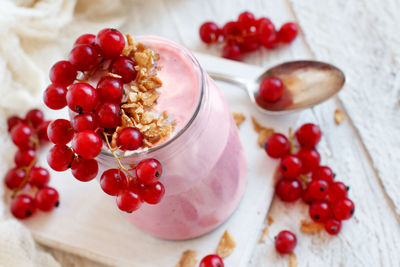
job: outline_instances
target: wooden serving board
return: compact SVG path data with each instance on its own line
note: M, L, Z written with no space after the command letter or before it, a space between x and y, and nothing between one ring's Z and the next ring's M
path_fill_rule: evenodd
M260 123L280 131L287 131L288 127L294 125L297 115L270 117L260 114L252 105L243 91L228 84L218 83L228 100L232 111L243 113L247 118L240 128L240 136L246 150L249 166L248 180L245 195L237 209L230 219L214 231L199 238L186 241L169 241L155 238L137 229L127 221L124 214L117 209L113 198L103 193L96 179L86 184L73 179L69 171L61 173L52 172L52 185L59 190L61 197L61 206L50 214L40 213L25 222L38 242L53 247L86 257L96 261L111 265L141 267L146 266L174 266L178 261L182 252L188 249L197 250L199 260L205 255L214 252L218 242L224 231L228 230L236 238L237 246L232 255L225 259L226 266L247 266L252 250L258 239L261 232L262 223L272 200L273 190L273 175L277 162L267 157L264 151L257 145L257 135L253 129L250 116L254 116ZM250 79L259 75L263 70L257 67L200 54L195 55L206 70L212 70L231 74ZM45 153L42 153L41 163L46 167Z

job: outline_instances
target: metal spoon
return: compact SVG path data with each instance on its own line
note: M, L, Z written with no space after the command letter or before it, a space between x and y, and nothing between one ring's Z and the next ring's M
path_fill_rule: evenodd
M262 74L256 80L250 81L224 74L209 72L209 74L212 78L239 86L247 92L252 102L263 112L270 114L282 114L300 110L312 107L330 98L341 90L345 81L345 77L342 71L331 64L315 61L302 60L304 61L296 61L288 62L272 67ZM282 98L276 102L270 103L263 100L258 94L259 86L262 80L267 77L277 77L281 79L284 85L284 92Z

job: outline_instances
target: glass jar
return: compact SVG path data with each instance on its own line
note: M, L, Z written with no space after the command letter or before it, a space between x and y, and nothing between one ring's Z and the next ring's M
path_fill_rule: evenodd
M227 103L221 91L202 68L192 54L186 49L170 40L153 36L144 36L138 40L155 50L160 56L160 65L159 75L163 83L160 99L163 94L169 94L168 90L174 90L173 83L186 78L181 74L187 71L193 72L192 85L189 92L180 99L186 103L194 102L192 110L175 110L172 114L182 115L177 127L175 135L163 143L147 150L130 154L122 159L123 165L136 164L144 158L156 158L162 163L163 171L161 181L165 187L165 195L161 202L155 205L143 204L139 210L127 215L130 222L141 229L157 237L174 240L182 240L196 237L204 234L214 229L228 219L239 203L244 193L247 175L247 159L239 137L238 132ZM108 151L104 150L98 158L99 162L106 168L117 168L117 163ZM173 69L183 61L188 69L183 71ZM163 57L168 55L168 60L163 63ZM164 83L163 75L167 78L167 84ZM169 105L173 109L180 105ZM159 103L164 106L169 103ZM168 77L163 74L168 73Z

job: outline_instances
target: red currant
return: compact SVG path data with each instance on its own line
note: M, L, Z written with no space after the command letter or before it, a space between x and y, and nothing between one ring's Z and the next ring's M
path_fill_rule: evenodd
M348 188L344 183L340 182L335 182L331 184L329 191L329 199L331 203L335 203L347 197L348 189Z
M334 219L329 219L329 220L325 222L325 229L328 234L332 235L336 235L340 232L341 228L341 221Z
M142 203L142 201L139 194L138 194L136 190L131 188L132 189L127 189L120 192L117 196L116 200L118 208L123 211L130 213L139 209Z
M36 206L35 202L33 198L29 196L24 194L20 194L12 200L11 205L11 212L13 216L19 219L25 219L31 216L35 213L36 209Z
M302 148L298 151L297 155L300 159L302 163L302 173L305 174L312 172L313 170L319 166L320 160L320 155L317 150L310 148Z
M115 196L121 191L127 188L128 184L127 179L125 175L122 170L116 169L109 169L103 173L100 179L100 185L103 191L108 194L114 196Z
M297 200L301 197L302 193L302 187L300 181L297 179L290 180L286 179L280 179L277 184L275 190L276 195L283 201L286 202L293 202Z
M92 34L84 34L80 36L75 40L74 47L82 44L93 45L95 42L96 36Z
M158 204L162 199L165 193L165 189L162 183L158 182L151 184L143 187L143 189L140 193L140 195L144 202L148 203L149 204Z
M330 184L332 183L334 178L334 174L330 167L324 166L320 166L316 168L315 168L312 173L312 179L315 180L323 180Z
M98 99L99 97L100 102L110 102L118 104L120 104L123 96L123 84L121 80L113 77L105 76L107 77L104 77L98 82L97 87Z
M14 160L17 167L26 167L30 165L35 161L36 157L36 151L32 149L27 149L29 150L18 150L16 154L15 155Z
M70 121L69 121L65 119L59 119L52 121L49 125L47 130L47 134L51 142L55 144L64 145L70 142L74 136L74 132L72 127Z
M50 150L47 156L47 161L49 165L53 170L58 171L64 171L68 169L73 158L73 153L70 148L64 145L54 145Z
M47 133L48 125L52 122L50 121L45 121L41 123L36 130L37 130L37 134L40 141L45 142L49 141L49 139Z
M153 158L148 158L150 159L145 159L143 160L137 165L136 170L136 176L139 183L143 184L148 185L152 184L156 182L161 178L162 172L162 167L161 163L157 160Z
M248 33L247 35L243 37L243 41L239 43L240 50L243 52L250 52L255 51L260 47L260 43L256 34L254 33Z
M66 98L68 106L72 111L77 112L89 112L93 111L96 107L98 103L98 99L97 92L90 84L86 83L74 83L69 89L67 93Z
M211 43L218 41L218 39L220 31L219 27L213 22L206 22L202 24L199 30L200 37L203 42L208 44Z
M8 118L7 122L8 128L8 132L12 132L11 131L14 127L14 126L18 125L25 122L24 121L24 120L17 116L13 116L9 118Z
M100 59L93 45L82 44L77 46L72 49L69 55L69 61L73 66L76 70L83 71L91 71L99 64L100 60Z
M240 23L234 21L230 21L225 24L222 30L223 34L225 38L229 39L229 37L235 37L242 36L244 29Z
M139 148L143 145L143 137L139 130L133 127L126 127L119 132L117 136L117 146L122 150L135 150Z
M83 114L76 115L71 121L72 128L73 128L75 132L81 132L87 130L94 131L97 129L98 125L98 124L94 116L94 114L90 113L81 113Z
M350 199L346 198L341 200L333 204L333 211L334 217L338 220L346 220L352 217L354 213L355 209L354 204Z
M40 188L48 184L50 180L50 174L48 170L44 168L40 167L35 167L31 169L29 175L30 183Z
M222 56L225 58L233 60L241 60L242 56L243 56L241 51L239 45L238 45L234 43L227 43L223 48Z
M98 165L97 161L93 159L76 158L72 161L71 166L71 171L73 176L78 180L83 182L87 182L92 180L97 176L98 172Z
M44 120L44 116L43 112L37 109L31 109L26 115L25 121L28 123L29 123L35 128L37 128Z
M36 192L35 200L37 208L42 211L48 212L54 209L54 207L58 207L59 203L59 195L56 189L47 186L38 190L37 194Z
M124 37L118 30L114 29L107 28L102 30L97 34L95 42L96 43L96 47L101 55L106 59L112 59L118 57L122 52L125 46L125 41Z
M278 33L278 38L280 42L287 43L291 43L296 37L298 33L298 28L297 24L290 22L283 24Z
M131 58L125 56L121 56L113 60L110 65L109 70L113 73L121 76L121 81L124 83L128 83L136 79L137 73L136 69L134 68L136 64L135 63Z
M319 142L321 138L322 134L320 129L317 125L310 123L308 123L303 125L296 131L295 135L297 140L301 146L302 147L307 147L311 148L316 146Z
M25 177L26 173L25 170L16 168L11 168L7 173L4 179L6 187L12 190L18 188L23 184Z
M313 200L323 200L327 196L329 189L329 185L326 181L322 180L314 180L309 183L307 190L309 194L308 196Z
M80 156L87 159L92 159L99 155L101 151L102 147L102 141L98 134L94 133L96 132L86 130L81 132L76 133L72 141L72 150Z
M277 251L281 254L290 254L294 249L296 247L297 241L296 237L292 232L284 230L284 231L279 232L277 236L275 238L275 247Z
M275 102L281 99L282 95L283 95L284 87L282 82L279 78L275 77L266 77L268 78L264 78L260 85L259 89L260 95L262 99L268 102Z
M43 100L47 107L54 110L58 110L64 108L67 104L66 96L67 94L67 90L65 87L58 85L50 84L52 85L48 86L44 93L43 98Z
M312 220L316 221L314 222L319 222L323 223L325 222L332 217L332 212L330 207L328 203L324 201L316 201L311 204L309 208L309 214Z
M12 140L16 146L23 150L26 150L34 147L33 139L34 137L34 133L31 127L24 123L21 123L12 128L11 135Z
M120 125L121 122L120 107L118 104L112 103L104 103L99 106L99 107L96 112L96 118L99 124L102 128L115 128Z
M296 178L301 174L302 164L300 158L294 155L287 155L281 160L280 167L280 173L281 173L283 177L292 179Z
M242 25L245 29L249 29L253 26L255 25L256 21L253 13L246 11L244 12L242 12L238 17L238 18L237 22Z
M273 23L267 18L260 18L257 22L257 36L261 43L267 43L272 39L274 38L275 32L275 27Z
M276 33L274 33L268 38L270 39L261 39L261 42L263 46L267 49L273 49L277 48L279 44L279 40Z
M290 143L288 139L282 134L278 133L274 133L267 140L265 148L268 155L273 158L281 158L288 154L290 150Z
M224 265L223 261L221 257L215 254L211 254L204 257L201 261L199 267L224 267Z
M76 78L77 74L77 72L73 66L69 61L60 61L56 63L55 63L50 70L50 79L52 83L57 85L64 86L68 86L73 83Z

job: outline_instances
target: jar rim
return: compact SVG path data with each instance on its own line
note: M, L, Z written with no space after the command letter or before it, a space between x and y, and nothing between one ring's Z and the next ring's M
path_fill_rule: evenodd
M151 41L155 43L160 43L165 44L177 49L193 63L193 65L199 69L199 79L199 83L200 91L197 102L196 106L190 118L181 129L170 138L166 141L160 144L150 148L136 152L134 151L129 151L129 155L124 156L127 157L139 157L150 154L154 153L170 145L182 135L192 125L198 114L200 110L203 101L204 95L205 75L198 61L190 51L185 47L181 45L176 42L163 37L152 35L142 35L135 38L139 41L143 40L147 41ZM103 147L101 154L106 156L115 157L108 149L106 151Z

